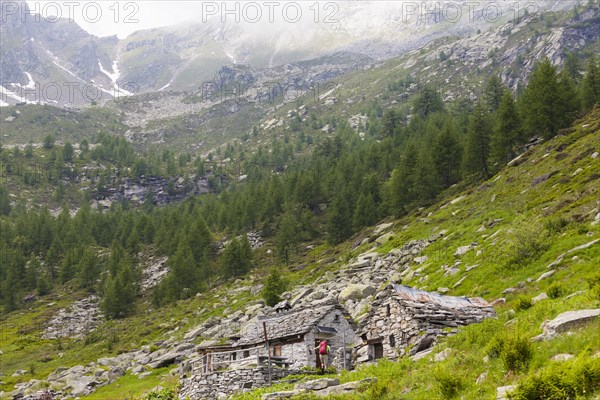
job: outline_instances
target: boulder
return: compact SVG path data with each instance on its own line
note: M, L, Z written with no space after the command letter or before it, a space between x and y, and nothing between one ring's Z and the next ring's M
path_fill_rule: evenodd
M536 282L538 282L551 276L555 273L555 270L552 270L545 273L544 273L537 278Z
M600 316L600 309L587 309L589 310L568 311L559 315L554 319L541 325L546 336L551 336L578 328L583 326Z
M340 293L338 297L338 301L343 304L348 300L360 300L375 293L376 289L371 286L362 284L350 284L343 289Z
M328 378L322 378L324 379L319 379L303 382L296 384L294 389L299 390L305 390L312 391L321 390L331 386L339 385L339 380L336 378L332 379Z
M263 400L271 400L288 399L301 393L301 392L297 390L292 390L294 391L286 391L263 394L261 398Z
M534 304L541 301L548 299L548 295L544 292L532 298L532 303Z
M497 394L496 399L499 400L506 400L509 398L509 394L515 390L516 389L516 385L511 385L507 386L497 387Z

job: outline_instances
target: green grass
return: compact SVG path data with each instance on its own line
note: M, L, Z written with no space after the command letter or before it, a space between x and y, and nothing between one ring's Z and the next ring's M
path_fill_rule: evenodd
M110 385L102 387L90 395L80 398L83 400L118 400L138 398L150 391L157 386L161 386L165 388L175 388L178 382L177 378L168 376L169 367L160 369L153 370L151 375L141 379L135 375L126 374Z

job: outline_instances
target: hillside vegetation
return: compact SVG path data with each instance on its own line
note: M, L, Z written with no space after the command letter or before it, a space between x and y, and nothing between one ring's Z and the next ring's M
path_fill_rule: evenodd
M592 399L600 397L600 321L548 341L530 341L543 330L542 323L565 311L600 307L600 66L592 48L599 43L590 29L598 9L594 1L569 13L551 14L529 22L511 22L507 31L478 33L476 39L441 39L430 46L441 53L414 52L374 67L344 75L346 81L310 103L310 94L260 115L247 109L231 116L204 148L190 141L200 126L213 127L226 103L207 111L211 119L179 116L149 123L149 129L161 131L152 145L138 142L140 130L127 127L127 111L95 107L79 112L32 104L1 108L0 113L6 131L0 153L0 397L49 388L91 399L142 398L159 384L167 389L144 399L171 399L179 388L175 358L154 364L149 362L183 345L186 356L204 340L222 344L239 332L243 323L302 289L334 281L358 256L374 251L386 256L416 240L429 239L423 252L375 281L374 286L395 282L457 296L480 296L494 303L499 318L465 328L436 347L431 356L418 360L382 361L339 373L341 382L378 378L346 398L373 399L494 398L497 388L510 385L516 399ZM559 30L554 24L569 26L568 33L586 35L579 53L561 52L565 62L542 57L554 49L543 39ZM479 38L502 44L468 83L481 93L461 92L462 79L482 57ZM238 399L259 399L262 393L290 388L292 383L285 383L238 395ZM64 384L56 377L68 368L92 385ZM528 47L525 61L512 51L533 32L538 45ZM178 153L160 143L179 132L186 151ZM135 368L110 365L117 356L132 357L140 356ZM356 318L366 313L368 301L345 304ZM188 335L204 323L212 326L197 335ZM511 61L510 67L500 63L502 49Z

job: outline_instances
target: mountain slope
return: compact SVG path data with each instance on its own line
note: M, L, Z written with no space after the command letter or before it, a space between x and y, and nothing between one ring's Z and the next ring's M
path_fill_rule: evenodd
M536 345L528 368L507 374L501 357L482 362L494 337L503 334L529 338L540 332L540 324L566 310L598 307L598 300L592 297L588 285L600 262L600 247L596 241L600 237L599 206L596 195L599 189L600 109L596 110L573 127L556 138L529 150L491 179L475 187L450 189L439 203L416 211L387 227L388 232L374 228L366 229L351 240L336 247L321 246L308 251L283 274L297 286L290 287L290 297L299 294L305 285L316 288L330 283L329 294L334 296L349 283L340 278L356 256L373 250L382 255L391 254L410 241L437 238L420 253L427 257L398 264L395 276L371 274L372 279L395 280L424 289L444 291L456 295L482 296L490 301L504 296L507 305L498 305L499 320L470 327L446 344L455 356L441 363L432 376L428 360L414 363L406 359L397 364L383 363L341 376L344 381L377 374L380 382L354 398L393 398L401 391L406 398L431 398L432 393L443 395L443 382L452 369L462 368L465 372L456 384L457 391L468 398L493 396L496 387L517 382L550 363L549 358L559 353L570 353L585 361L600 350L597 324L574 334ZM141 302L144 312L117 322L106 322L87 340L63 339L58 349L55 341L39 339L47 320L68 303L69 295L41 299L32 303L27 313L12 313L1 317L7 333L2 339L5 391L18 382L27 382L33 377L45 379L56 367L83 364L105 357L105 365L124 362L145 344L153 343L143 354L160 354L177 349L194 337L196 343L204 339L221 340L240 329L239 317L247 311L245 319L270 310L259 301L256 288L263 282L269 260L267 249L273 245L269 243L257 253L262 266L243 279L225 283L192 299L156 310L147 302ZM120 399L124 390L136 395L151 389L167 371L159 368L144 382L129 374L102 388L89 398ZM529 308L521 304L543 291L553 296ZM347 303L353 315L362 315L354 303ZM567 257L560 255L587 243L589 247L571 251ZM357 247L352 244L367 237L369 241ZM202 325L214 328L196 333ZM167 379L162 381L163 386L175 384ZM474 381L485 372L480 384ZM112 358L116 353L123 353L120 359ZM27 370L9 377L15 370Z

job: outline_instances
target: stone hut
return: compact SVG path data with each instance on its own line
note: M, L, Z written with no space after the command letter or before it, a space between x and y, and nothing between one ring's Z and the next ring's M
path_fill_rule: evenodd
M434 345L438 338L457 332L457 327L479 322L487 318L495 317L496 313L491 305L481 298L473 298L446 296L428 292L401 285L392 284L378 294L369 311L360 324L358 332L363 341L356 349L357 362L367 362L382 358L395 359L408 353L414 354L427 349Z
M331 364L337 368L350 368L352 359L351 349L361 341L355 332L357 327L348 312L340 304L335 304L280 312L273 316L258 318L247 323L238 339L230 344L199 349L200 362L196 369L205 374L221 369L260 367L265 365L269 356L274 365L295 370L304 367L320 367L320 361L314 348L325 338L328 342L332 351ZM264 335L266 330L268 340L268 354Z

